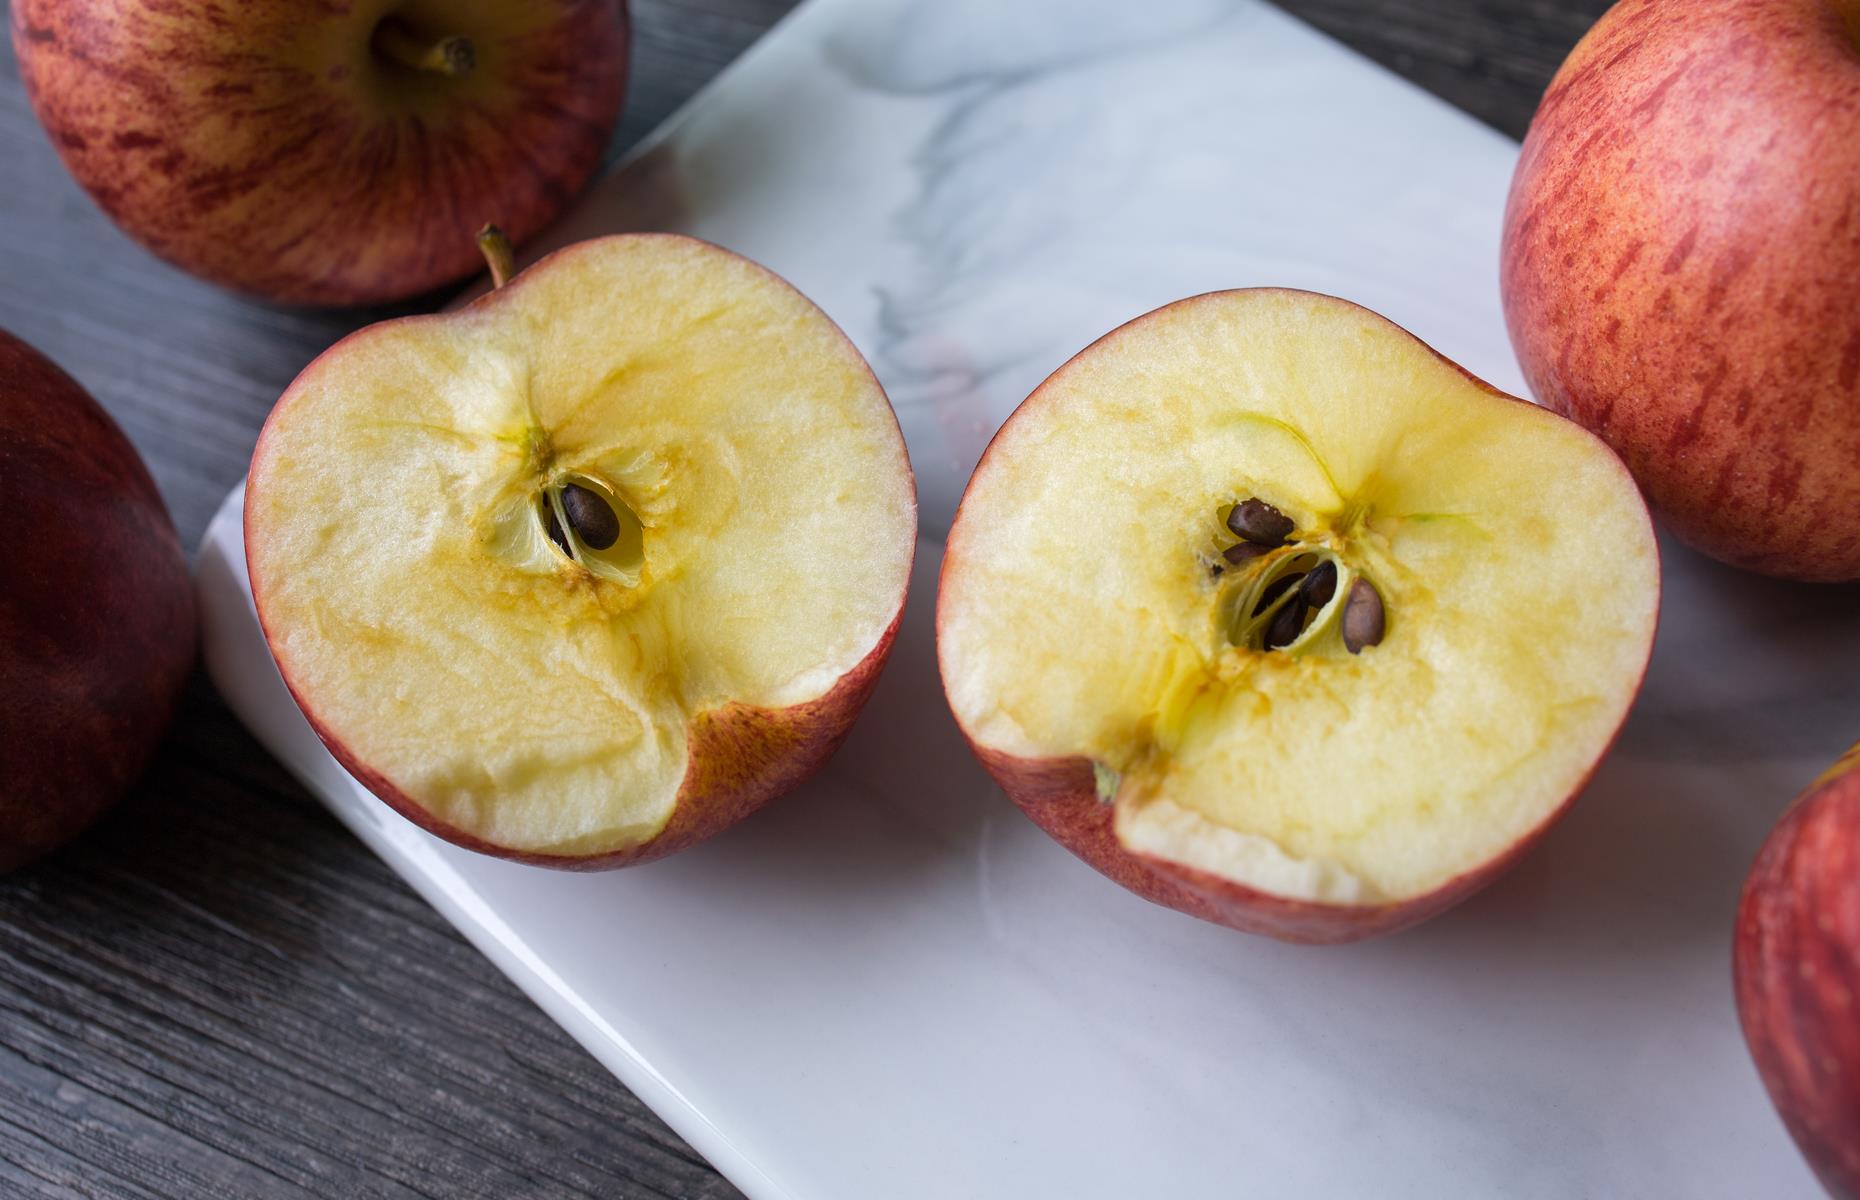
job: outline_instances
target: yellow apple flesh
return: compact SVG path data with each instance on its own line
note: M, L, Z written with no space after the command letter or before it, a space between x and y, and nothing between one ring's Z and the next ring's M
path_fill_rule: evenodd
M864 360L824 314L768 271L708 244L671 235L633 235L589 241L559 252L458 313L385 322L344 340L311 365L281 398L258 443L246 495L246 550L260 618L284 679L326 744L363 784L430 830L475 849L562 866L616 865L657 857L716 832L818 768L844 734L876 679L900 618L916 531L913 482L895 417Z

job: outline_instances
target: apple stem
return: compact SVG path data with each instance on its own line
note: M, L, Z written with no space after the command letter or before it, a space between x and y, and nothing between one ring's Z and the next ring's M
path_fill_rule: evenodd
M471 72L475 65L475 47L468 37L452 35L431 39L418 36L397 20L390 19L382 22L376 29L372 42L374 51L401 65L416 70L436 73L452 77L461 77Z
M496 224L485 224L477 235L476 241L489 269L494 289L502 287L515 273L514 253L510 241Z

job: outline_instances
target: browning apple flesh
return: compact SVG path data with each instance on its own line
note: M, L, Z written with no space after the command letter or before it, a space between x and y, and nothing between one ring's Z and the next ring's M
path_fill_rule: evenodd
M939 653L951 707L984 764L1038 823L1098 869L1148 897L1219 922L1295 940L1339 941L1401 927L1461 899L1517 855L1564 808L1606 749L1634 697L1650 651L1658 598L1657 554L1645 506L1617 457L1580 426L1482 385L1394 325L1343 300L1262 288L1191 298L1133 321L1083 351L1042 385L1000 430L971 481L950 536L938 605Z
M913 484L895 417L865 362L820 310L765 270L711 245L672 235L631 235L586 242L554 255L458 313L385 322L344 340L311 365L281 398L260 439L246 492L246 551L260 617L284 679L326 744L362 783L425 827L472 849L561 866L612 866L661 856L719 830L821 766L869 693L896 631L915 542Z

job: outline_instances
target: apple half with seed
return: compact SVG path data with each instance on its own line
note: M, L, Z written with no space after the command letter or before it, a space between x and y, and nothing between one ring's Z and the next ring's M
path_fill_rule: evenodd
M562 867L617 866L659 857L720 831L822 766L870 693L898 628L915 542L914 484L896 418L864 359L822 311L770 272L710 244L673 235L620 235L570 246L456 313L391 320L348 337L313 362L285 392L260 434L245 497L246 554L259 617L284 680L329 750L373 793L432 832L470 849Z
M1860 744L1856 744L1791 807L1766 840L1745 883L1733 940L1735 992L1743 1033L1756 1065L1782 1120L1832 1197L1860 1198L1860 988Z
M1095 868L1147 898L1217 922L1294 941L1344 941L1392 930L1439 912L1493 878L1554 821L1596 767L1634 700L1652 648L1659 592L1658 554L1647 510L1619 458L1581 426L1484 385L1387 320L1341 299L1263 288L1201 295L1147 314L1099 340L1050 376L1000 429L971 480L951 532L938 597L938 654L952 710L983 764L1036 823Z

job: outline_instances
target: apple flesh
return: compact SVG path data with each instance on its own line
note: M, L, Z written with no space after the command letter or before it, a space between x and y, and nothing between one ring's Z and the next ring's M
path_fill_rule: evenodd
M377 302L416 294L471 274L479 264L469 238L480 225L495 221L520 243L550 223L598 166L622 101L629 36L624 0L475 0L471 3L379 2L333 5L297 0L260 4L170 4L152 0L16 0L11 9L13 41L30 100L67 167L117 225L163 259L211 281L273 300L322 305Z
M557 253L456 313L383 322L343 340L310 365L281 398L259 438L245 496L245 548L260 620L285 682L332 753L371 791L432 832L471 849L561 867L617 866L659 857L720 831L822 766L870 692L897 630L916 538L913 481L894 413L864 360L822 312L768 271L711 245L674 235L628 235L586 242Z
M1141 317L1088 347L1042 384L999 431L970 482L951 532L940 584L937 642L953 712L983 764L1039 826L1100 871L1144 896L1209 920L1294 941L1345 941L1395 929L1439 911L1483 885L1549 826L1587 779L1625 717L1649 658L1659 596L1657 553L1644 503L1614 453L1574 423L1488 388L1386 320L1344 300L1267 288L1196 296Z
M6 513L0 596L0 871L10 870L61 845L113 805L142 771L170 720L192 664L195 636L192 592L184 554L155 484L123 432L80 385L26 343L0 331L0 510Z
M1581 41L1550 85L1523 146L1505 218L1501 285L1511 336L1526 376L1539 401L1595 431L1622 455L1665 524L1690 545L1734 565L1806 581L1860 579L1860 175L1860 5L1822 0L1622 0Z
M1856 996L1860 996L1860 743L1856 745L1791 807L1763 845L1742 892L1734 938L1734 975L1738 1010L1745 1038L1764 1083L1787 1128L1829 1192L1838 1198L1860 1197L1860 1020L1856 1016Z

